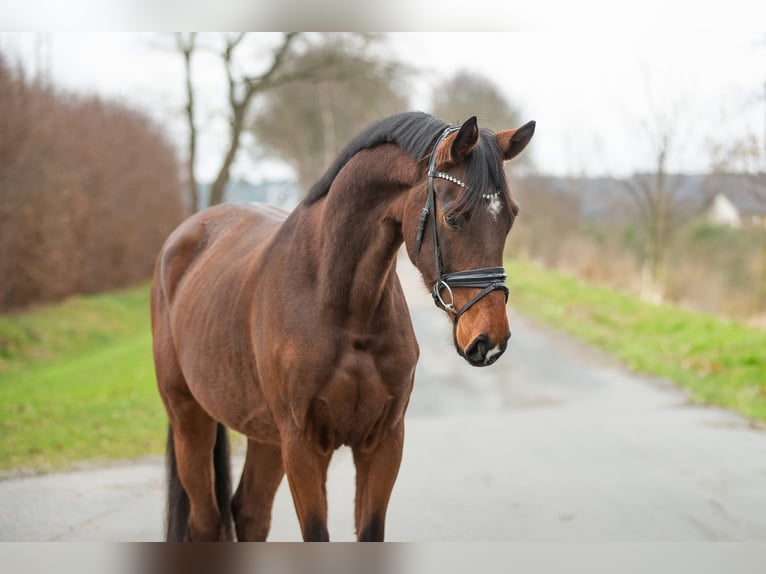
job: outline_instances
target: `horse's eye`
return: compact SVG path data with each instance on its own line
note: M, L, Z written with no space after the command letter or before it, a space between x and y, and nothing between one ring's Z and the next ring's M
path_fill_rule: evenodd
M459 217L452 215L445 215L444 220L447 226L453 229L459 229L461 225L461 220Z

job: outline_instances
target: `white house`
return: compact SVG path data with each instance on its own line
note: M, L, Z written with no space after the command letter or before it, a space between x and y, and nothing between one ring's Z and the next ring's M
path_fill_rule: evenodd
M726 225L737 228L741 227L742 223L740 215L740 211L728 197L723 192L718 192L714 197L708 210L705 218L712 223L722 225Z

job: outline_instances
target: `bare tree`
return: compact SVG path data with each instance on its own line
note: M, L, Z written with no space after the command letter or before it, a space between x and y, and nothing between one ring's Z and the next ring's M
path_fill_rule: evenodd
M670 176L666 170L667 151L657 151L657 172L646 174L637 174L633 177L623 180L624 187L630 193L638 208L640 225L644 231L647 241L647 254L645 264L647 282L643 287L652 291L658 290L664 271L664 266L676 225L674 218L675 211L674 198L680 180L679 176Z
M187 188L189 196L189 202L192 212L198 211L198 186L195 174L197 139L197 132L195 120L195 101L192 80L192 59L196 46L196 32L184 33L178 32L175 37L177 51L182 55L184 62L186 103L185 110L188 133L188 156L186 166Z
M437 84L432 91L432 114L451 123L459 123L472 116L476 116L481 124L495 131L510 129L520 124L520 113L507 99L495 83L481 74L464 70L460 70L452 76ZM530 155L524 154L512 162L514 166L531 165Z
M757 95L753 94L748 95L748 106L763 106L763 123L761 127L763 131L759 142L759 137L756 132L758 128L753 127L736 137L721 141L716 140L708 142L711 156L711 167L714 173L722 173L727 172L741 174L747 179L748 184L747 188L753 198L760 204L766 206L766 80L764 80L762 93ZM758 46L766 49L766 40ZM744 110L738 110L739 114Z
M519 113L508 101L497 86L492 81L480 74L464 70L460 70L452 76L437 84L434 88L432 98L432 113L443 120L458 123L475 114L481 122L490 123L489 127L497 131L511 128L519 123Z
M766 206L766 133L763 137L763 142L759 141L754 129L748 132L742 133L737 137L730 138L725 141L709 141L709 147L711 158L711 168L714 173L733 173L740 174L747 183L745 188L749 193L759 204ZM764 83L764 94L761 98L766 111L766 83Z
M757 203L766 207L766 152L762 152L757 138L753 132L723 143L710 142L711 162L711 169L715 174L732 173L741 175L747 184L743 187Z
M294 72L290 74L280 74L289 51L298 34L292 32L283 34L280 43L272 50L267 68L258 74L236 73L234 62L236 52L246 37L246 33L240 33L235 36L226 36L224 48L220 55L225 69L228 87L229 119L229 145L210 191L209 205L216 205L224 200L225 188L230 176L230 170L239 149L247 112L252 101L256 95L280 85L300 79L304 76L310 76L315 73L309 70L304 70L304 74Z
M682 197L680 192L684 181L684 175L669 173L670 158L680 154L683 140L688 139L687 111L681 98L663 107L655 105L650 99L649 112L639 121L639 137L649 146L651 161L650 171L622 180L624 188L632 199L638 211L640 225L646 238L646 253L644 268L643 295L661 300L666 260L674 237L681 224L695 214L704 203L705 185L698 190L698 198Z
M251 128L255 135L259 151L279 156L295 169L302 189L307 190L329 165L345 144L367 125L378 119L406 109L407 100L400 92L397 84L407 70L404 66L368 52L366 39L361 42L344 39L330 38L324 44L293 59L288 67L297 69L314 67L332 62L332 72L319 79L295 82L271 91L266 95L254 116Z
M238 33L204 37L177 36L175 49L185 59L187 103L186 111L187 125L190 132L189 143L189 157L191 166L188 170L190 182L195 181L192 174L199 137L195 122L195 103L191 61L197 51L214 54L223 69L226 80L226 100L228 127L228 142L210 190L208 205L213 205L223 202L232 166L241 147L243 133L248 126L251 107L256 99L272 90L298 82L313 83L343 78L349 71L338 67L334 57L313 58L310 62L299 57L316 49L317 39L326 36L303 33L283 33L272 48L254 52L251 40L256 34ZM371 35L355 34L361 38L370 38ZM252 68L256 65L261 65L256 71ZM197 185L191 182L190 187Z

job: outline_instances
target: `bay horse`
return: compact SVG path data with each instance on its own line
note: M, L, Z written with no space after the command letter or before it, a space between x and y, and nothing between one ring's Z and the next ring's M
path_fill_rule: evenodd
M169 419L167 450L168 487L167 540L266 540L275 491L286 473L304 541L329 541L325 483L330 456L342 445L351 447L356 470L355 524L358 541L383 541L386 509L402 458L405 413L412 389L419 350L396 269L397 254L402 243L433 295L436 304L451 316L454 347L472 366L492 365L505 350L510 333L505 308L508 294L502 265L504 242L519 209L508 188L502 164L523 150L534 133L535 122L497 134L478 128L476 116L456 127L418 111L383 119L356 136L291 214L267 205L218 205L191 216L169 236L158 258L152 282L151 303L154 360L159 391ZM231 497L227 427L248 437L246 459L237 492Z

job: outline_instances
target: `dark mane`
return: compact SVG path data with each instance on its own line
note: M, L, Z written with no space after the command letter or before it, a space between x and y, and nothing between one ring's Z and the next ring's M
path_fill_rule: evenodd
M395 115L375 123L363 131L352 140L340 154L319 180L312 186L303 202L306 205L311 205L327 194L335 178L348 161L359 151L387 143L394 143L398 145L415 160L419 160L427 156L438 135L448 126L445 122L423 112L408 112Z
M351 141L317 182L312 186L303 202L307 206L316 202L327 194L335 178L348 161L359 151L387 143L395 143L417 162L428 156L437 138L449 124L428 114L420 112L408 112L389 117L378 122L365 129ZM463 194L450 211L459 214L469 213L478 203L482 193L503 190L503 197L507 186L503 169L502 155L493 132L482 128L479 142L467 159L465 177L470 192Z

